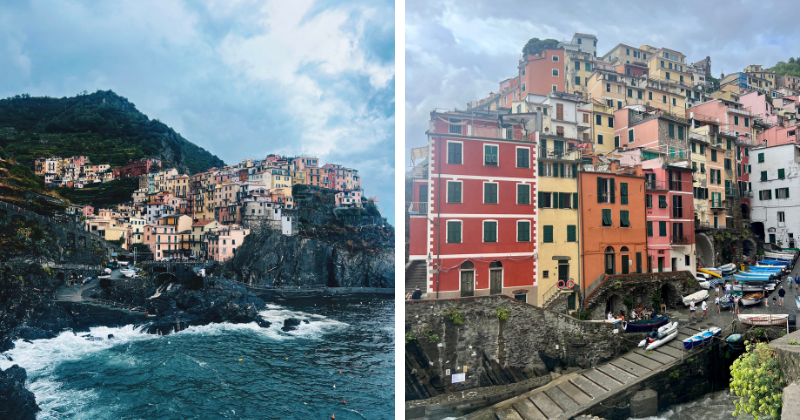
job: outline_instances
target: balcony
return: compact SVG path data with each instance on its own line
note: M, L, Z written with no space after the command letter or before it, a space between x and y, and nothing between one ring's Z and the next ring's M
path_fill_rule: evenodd
M428 203L426 202L409 202L408 212L411 214L418 214L422 215L424 214L428 214Z
M752 114L748 111L741 110L729 107L728 109L727 107L727 112L741 115L746 116L752 116Z
M684 235L680 236L670 236L670 244L673 245L690 245L694 242L694 238L690 235Z
M739 196L739 192L738 189L734 188L729 188L731 189L726 189L725 192L726 197L737 197Z
M554 160L580 161L581 155L580 150L571 150L539 147L539 159Z
M739 191L739 197L744 198L753 198L753 194L752 191Z
M646 190L653 191L667 191L666 182L667 181L659 180L646 180L645 182L646 188Z
M727 200L721 200L723 201L715 200L711 200L710 203L710 207L713 209L719 209L723 210L727 208Z

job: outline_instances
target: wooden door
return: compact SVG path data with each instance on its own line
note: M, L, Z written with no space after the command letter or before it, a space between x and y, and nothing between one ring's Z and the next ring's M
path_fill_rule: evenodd
M461 271L461 297L469 297L474 296L474 271Z
M622 270L622 274L628 274L629 272L629 256L627 255L622 255L621 258Z
M498 295L502 293L502 270L490 270L490 295Z

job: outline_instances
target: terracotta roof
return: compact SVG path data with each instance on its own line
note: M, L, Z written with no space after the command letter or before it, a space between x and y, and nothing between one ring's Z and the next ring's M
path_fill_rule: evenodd
M194 225L191 226L204 226L211 223L216 221L217 220L209 219L207 220L200 220L192 224Z

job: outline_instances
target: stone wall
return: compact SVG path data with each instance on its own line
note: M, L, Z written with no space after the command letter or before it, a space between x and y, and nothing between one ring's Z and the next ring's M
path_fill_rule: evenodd
M583 305L589 310L591 319L604 319L608 307L617 315L621 309L629 312L623 303L623 299L630 294L633 298L634 307L640 305L646 308L653 308L651 297L655 292L660 291L662 298L669 308L675 308L682 304L682 297L692 293L697 290L693 275L688 271L679 271L675 272L608 275L598 287L588 292ZM661 308L655 308L658 313Z
M406 301L405 332L413 334L417 339L409 341L405 348L406 378L406 400L423 399L475 388L514 383L546 375L567 367L588 368L605 362L637 345L643 334L618 334L613 331L618 328L601 322L587 322L517 301L505 296L480 297L431 301ZM457 325L442 314L452 308L462 312L464 325ZM505 322L498 319L497 310L501 305L509 310L509 317ZM465 382L452 384L453 373L465 373Z
M776 349L777 358L781 369L781 373L787 385L796 382L800 379L800 345L793 344L789 344L789 341L800 342L800 331L796 331L770 342L770 346Z

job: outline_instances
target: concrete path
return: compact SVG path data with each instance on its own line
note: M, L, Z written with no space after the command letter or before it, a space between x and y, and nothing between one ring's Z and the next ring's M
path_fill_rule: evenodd
M61 286L57 291L55 300L62 302L70 302L122 312L128 313L132 315L145 316L147 311L144 308L133 305L84 297L83 294L99 287L100 280L96 279L85 285ZM110 276L112 280L123 278L118 269L114 270Z
M698 326L680 327L678 336L666 344L650 352L638 348L597 367L564 375L542 387L466 416L469 420L529 420L570 419L589 406L600 403L620 390L679 364L686 357L697 350L684 351L682 340L700 331Z

